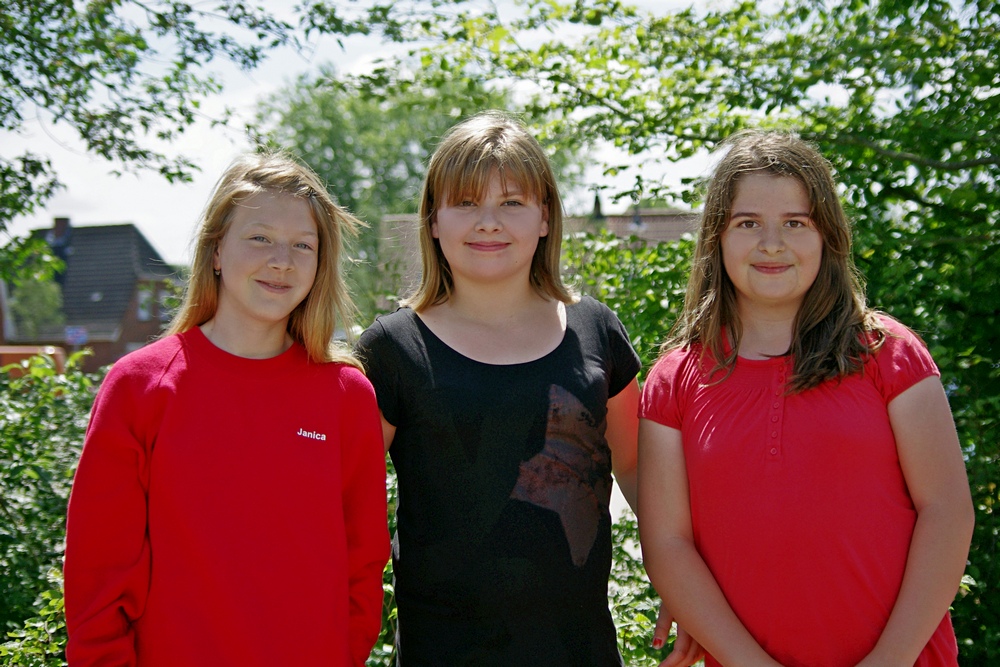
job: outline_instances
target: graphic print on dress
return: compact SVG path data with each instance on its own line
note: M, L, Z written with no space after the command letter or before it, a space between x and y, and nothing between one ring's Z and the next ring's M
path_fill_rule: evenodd
M611 484L602 472L610 468L609 451L596 447L601 440L594 418L580 401L564 388L552 384L549 391L549 407L544 446L540 452L529 460L520 464L519 475L510 497L554 511L559 515L575 566L581 567L586 563L596 538L603 505L610 503Z

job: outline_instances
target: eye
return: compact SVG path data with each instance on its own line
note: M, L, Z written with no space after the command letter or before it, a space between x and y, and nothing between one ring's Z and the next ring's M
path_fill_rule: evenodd
M300 243L295 244L295 247L301 249L311 251L314 249L312 245L308 243L304 242L300 242Z
M475 206L475 202L471 200L463 200L457 205L460 207L468 207Z
M785 223L787 227L794 228L799 228L808 227L809 224L807 220L791 219Z
M758 227L760 225L756 220L744 218L746 219L735 220L731 225L735 228L750 229Z
M250 240L262 242L268 242L268 240L265 236L259 235L255 235L251 237L250 236Z
M522 206L523 202L515 199L511 199L503 202L502 206L509 206L513 207Z

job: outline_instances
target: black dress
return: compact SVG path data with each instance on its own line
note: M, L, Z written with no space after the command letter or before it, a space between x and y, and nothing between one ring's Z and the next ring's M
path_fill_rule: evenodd
M399 489L393 556L399 622L397 642L400 666L457 665L618 667L622 662L608 605L608 580L611 563L611 454L605 439L607 400L630 384L641 365L618 318L605 305L587 297L567 307L567 330L559 347L536 361L509 365L486 364L464 357L437 338L409 308L381 317L363 334L357 346L385 419L397 428L390 452L397 474Z

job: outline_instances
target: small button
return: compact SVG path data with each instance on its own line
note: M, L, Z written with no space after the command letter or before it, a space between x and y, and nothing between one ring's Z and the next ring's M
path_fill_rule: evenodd
M773 406L774 409L778 409L780 406L781 405L777 402L776 401L773 405Z
M779 418L779 417L775 415L776 416L772 416L771 421L773 422L777 422Z
M770 454L772 455L776 455L778 450L775 448L771 448L770 450Z
M780 389L776 389L774 393L776 397L781 395L781 391Z
M771 437L773 438L777 438L778 435L776 431L774 432L772 432Z

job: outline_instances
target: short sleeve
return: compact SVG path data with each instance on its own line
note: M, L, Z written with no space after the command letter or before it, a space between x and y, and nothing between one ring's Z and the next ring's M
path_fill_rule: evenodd
M683 420L683 393L685 369L690 370L690 353L682 349L675 349L660 358L654 365L648 374L642 390L639 408L639 417L679 430Z
M887 405L900 394L927 377L939 376L940 372L924 342L913 331L893 318L883 315L880 320L888 333L882 346L876 352L869 366L874 365L876 383Z
M641 362L630 341L628 333L616 314L603 304L595 301L601 309L606 328L611 366L609 377L609 398L615 396L631 383L641 368Z
M383 324L380 317L369 328L363 332L355 346L355 354L364 366L368 379L374 388L379 408L384 419L392 425L398 425L400 403L398 393L399 388L397 350Z

